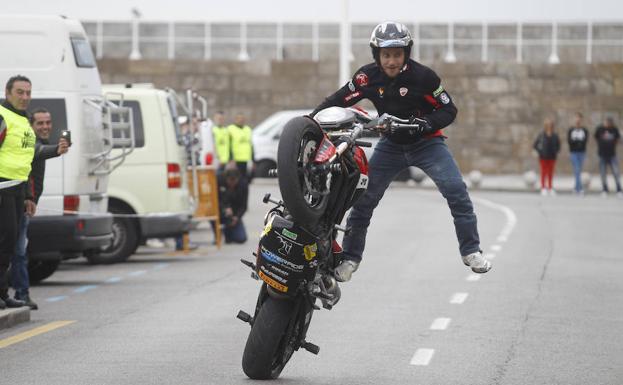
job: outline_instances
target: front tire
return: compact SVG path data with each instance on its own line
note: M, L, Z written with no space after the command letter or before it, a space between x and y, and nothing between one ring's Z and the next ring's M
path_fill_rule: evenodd
M293 318L295 303L289 300L278 300L268 296L262 305L255 319L244 350L242 363L243 371L249 378L261 380L277 378L285 366L292 354L291 337L286 334L288 326Z
M323 132L314 121L306 117L296 117L287 123L280 138L278 150L278 162L277 160L279 186L284 204L288 211L296 221L308 227L313 227L324 213L328 204L329 196L316 194L308 188L310 183L306 172L308 163L312 162L316 152L323 138Z

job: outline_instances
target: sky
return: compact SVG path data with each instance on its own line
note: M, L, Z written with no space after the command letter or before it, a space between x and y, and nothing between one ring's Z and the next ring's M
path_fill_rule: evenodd
M246 21L251 22L312 22L337 22L342 20L344 1L348 1L349 21L375 23L385 20L396 20L406 22L467 22L562 21L623 21L623 0L441 0L437 2L429 0L241 0L226 1L220 0L112 0L100 1L78 0L20 0L3 3L1 13L60 14L80 20L129 20L132 16L131 8L136 8L141 14L141 19L148 21L207 21L230 22Z

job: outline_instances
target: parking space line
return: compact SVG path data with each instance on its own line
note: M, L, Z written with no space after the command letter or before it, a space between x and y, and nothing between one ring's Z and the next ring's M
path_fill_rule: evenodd
M49 302L57 302L63 300L67 298L67 296L63 295L59 296L56 296L47 298L46 301Z
M446 330L451 320L450 318L436 318L432 323L430 327L430 330Z
M116 276L117 277L112 277L106 280L105 282L108 283L115 283L119 282L124 278L120 277Z
M66 326L77 321L55 321L39 327L33 329L7 338L0 341L0 348L4 348L41 334Z
M417 349L410 362L411 365L421 366L425 366L429 364L434 354L434 349L430 349L420 348L421 349Z
M451 304L463 304L467 298L468 297L468 293L462 292L458 292L460 293L454 293L450 301Z
M83 293L96 288L99 286L95 285L86 285L77 288L72 291L75 293Z
M502 247L499 245L495 244L490 247L490 248L492 251L496 251L496 252L501 250Z
M146 273L148 271L144 270L140 270L136 271L128 273L128 276L132 276L133 277L142 275Z
M485 258L490 260L495 259L496 255L495 253L485 253L484 256Z

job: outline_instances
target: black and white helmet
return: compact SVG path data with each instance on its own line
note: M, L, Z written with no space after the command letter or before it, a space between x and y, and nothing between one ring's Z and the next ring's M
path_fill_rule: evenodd
M385 22L378 25L373 29L370 40L370 46L372 50L373 59L378 63L379 61L379 54L380 48L399 48L401 47L405 49L405 58L409 59L413 41L411 34L405 25L395 22Z

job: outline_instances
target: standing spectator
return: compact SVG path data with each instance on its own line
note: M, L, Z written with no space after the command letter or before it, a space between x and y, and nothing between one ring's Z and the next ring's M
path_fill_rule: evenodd
M568 129L567 138L570 153L570 157L574 172L575 180L574 192L579 195L584 194L581 178L581 175L586 153L586 145L589 137L587 129L582 125L583 117L581 112L576 112L573 126Z
M620 137L620 133L618 129L614 124L614 121L612 117L606 117L604 124L597 127L594 135L596 139L598 147L599 165L602 183L602 196L606 197L608 193L607 174L607 166L610 166L617 188L617 195L623 198L623 194L620 182L620 174L617 157L616 156L616 145L618 144Z
M0 183L5 182L4 186L0 186L0 309L25 306L24 302L10 298L8 294L8 273L11 257L14 253L17 242L19 229L19 221L25 210L28 215L34 215L36 208L32 195L26 198L27 183L35 150L35 135L28 120L26 111L30 102L32 85L29 79L21 75L10 77L5 88L5 101L0 108Z
M219 169L219 173L221 173L231 158L231 138L229 130L225 123L225 116L223 111L218 111L214 116L214 123L212 127L212 133L214 140L215 151Z
M47 159L59 156L67 152L70 144L65 138L61 138L58 144L52 145L49 144L49 139L52 128L52 121L50 112L43 108L38 108L33 111L31 115L30 122L36 134L36 141L34 158L32 164L30 176L30 180L33 186L34 194L34 201L36 205L43 191L43 186L45 171L45 162ZM15 299L22 301L34 311L38 308L37 304L30 298L29 291L29 281L27 257L27 231L30 220L30 216L24 213L21 217L17 244L15 250L11 263L11 285L15 290Z
M221 221L225 227L224 229L225 243L245 243L247 239L246 231L242 219L247 209L248 191L248 183L246 179L241 177L240 172L237 167L228 165L219 179L219 202L221 214Z
M252 131L250 127L245 124L246 118L241 112L235 115L234 123L228 126L228 130L231 138L231 158L236 164L242 177L248 180L250 176L250 170L248 168L249 163L252 163L253 158L252 137Z
M554 131L554 123L552 119L546 118L544 121L544 129L537 137L532 147L537 151L540 160L541 182L541 195L556 195L552 183L557 155L560 149L560 141L558 135Z

